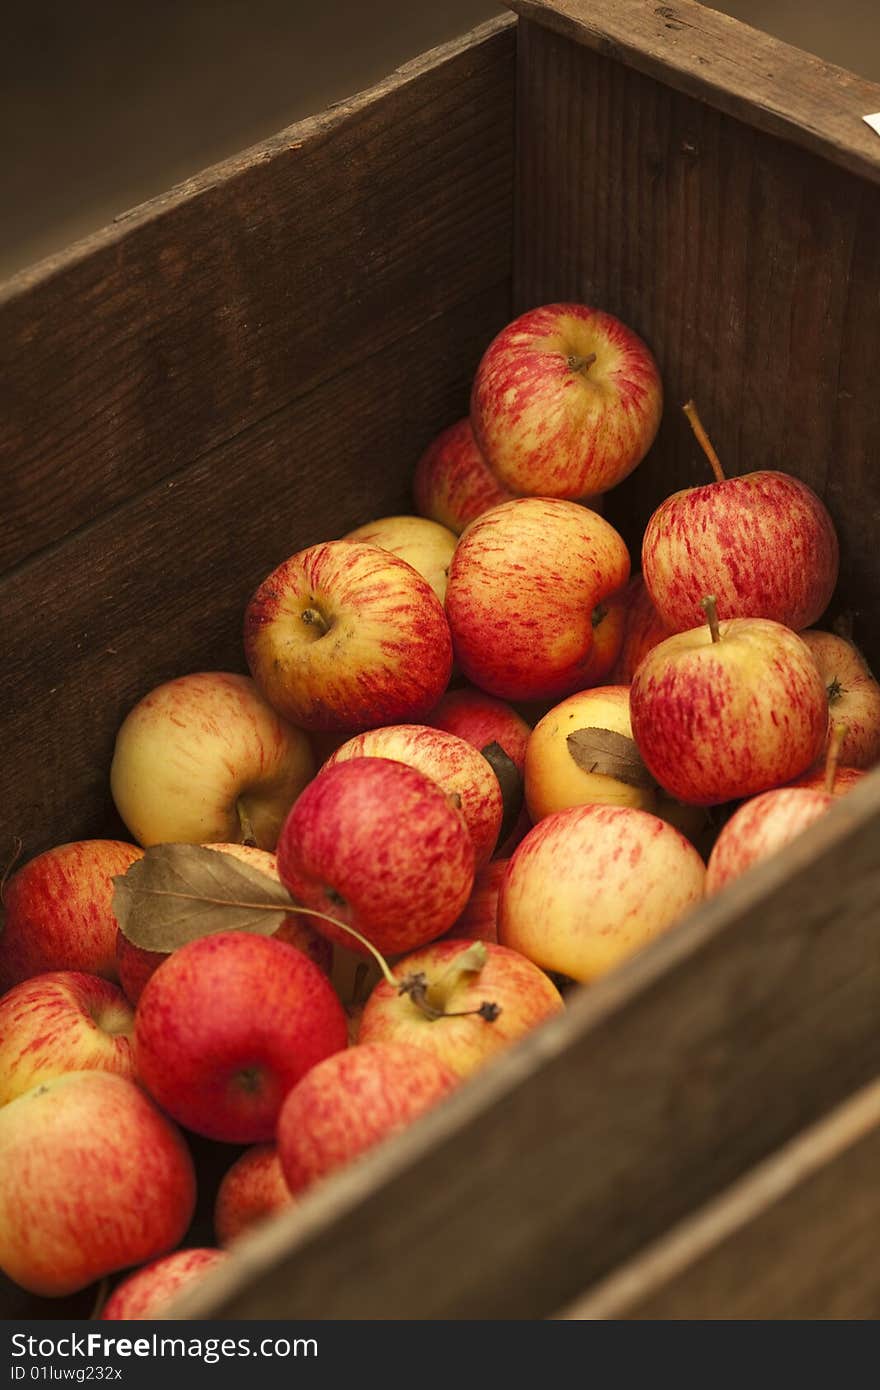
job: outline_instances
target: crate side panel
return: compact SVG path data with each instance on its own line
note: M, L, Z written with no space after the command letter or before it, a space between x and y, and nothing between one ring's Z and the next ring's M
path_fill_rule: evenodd
M131 705L159 681L198 669L243 669L241 629L244 606L254 588L274 566L303 546L333 538L372 517L412 509L411 478L419 453L440 429L466 412L470 379L484 346L509 316L509 280L430 322L391 348L368 358L152 489L0 580L6 660L0 704L6 744L16 755L7 760L4 793L7 834L22 837L25 857L58 842L101 833L109 814L109 769L115 732Z
M418 59L372 90L289 130L152 203L46 265L16 277L0 294L0 462L6 486L0 528L0 570L6 569L157 482L435 316L498 283L510 268L513 161L514 33L506 18Z
M842 566L837 606L856 612L856 637L880 659L880 569L872 552L880 508L880 399L869 377L880 352L880 259L880 189L602 55L531 23L521 23L515 308L566 298L597 304L620 316L648 340L661 366L667 403L658 439L644 464L609 497L608 516L624 530L637 566L642 532L654 507L673 490L709 480L708 469L679 406L694 397L728 474L778 467L802 477L825 498L840 533Z
M567 1319L711 1319L875 1319L880 1311L880 1264L877 1259L876 1233L880 1216L880 1187L876 1181L880 1154L880 1083L874 1083L746 1176L718 1200L705 1207L560 1315Z

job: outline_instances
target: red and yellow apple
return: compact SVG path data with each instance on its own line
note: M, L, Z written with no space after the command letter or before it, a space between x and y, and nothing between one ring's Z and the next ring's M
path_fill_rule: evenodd
M541 719L530 736L525 758L525 794L530 817L535 824L548 815L570 807L594 803L631 806L648 811L657 811L656 784L643 764L632 735L629 706L629 686L619 685L588 689L566 698Z
M750 796L779 785L804 772L820 755L826 739L828 708L824 685L807 646L791 629L770 620L741 618L702 626L668 638L648 653L636 672L631 686L630 707L633 733L646 766L665 790L681 800L705 806Z
M355 736L332 754L325 765L325 770L344 762L363 757L384 758L407 764L431 779L459 809L472 838L477 870L487 864L496 848L504 807L498 779L486 758L464 739L440 729L424 725L407 724L387 726Z
M162 1256L179 1244L189 1225L195 1205L196 1186L192 1158L180 1134L137 1084L105 1071L70 1072L36 1086L0 1109L0 1268L26 1290L49 1297L70 1294L113 1272Z
M205 672L180 677L155 688L132 709L118 731L111 771L111 787L116 807L134 837L144 846L161 843L251 842L272 851L284 816L315 770L308 736L279 717L248 677L232 673Z
M445 598L448 567L457 542L457 534L447 527L423 516L395 515L369 522L347 533L342 539L349 542L372 545L395 554L408 563L428 582L442 604Z
M715 596L719 618L765 618L799 630L817 621L829 603L837 581L839 558L838 540L831 517L818 495L797 477L767 469L727 479L690 402L685 409L716 473L715 482L673 493L654 511L643 534L642 571L647 589L663 621L674 632L690 630L700 622L702 598L708 594Z
M115 840L85 840L62 845L40 854L21 867L6 883L3 895L4 921L0 941L0 992L34 975L57 970L75 970L117 980L115 949L117 925L112 909L113 877L126 871L143 854L139 847Z
M474 844L465 820L436 783L415 768L386 758L358 757L326 767L302 794L285 823L278 845L277 864L282 882L297 903L352 927L386 955L414 949L443 934L463 910L474 882ZM355 951L362 949L353 937L341 927L316 917L314 926L332 941Z
M135 1077L131 1043L134 1012L120 989L106 979L81 972L61 971L40 974L18 984L0 998L0 1106L49 1079L73 1071L102 1070L130 1078Z
M835 797L823 790L800 787L771 790L748 800L738 808L721 830L708 861L706 880L706 894L715 893L755 864L775 854L799 835L834 804Z
M140 997L135 1014L135 1064L142 1083L159 1104L182 1125L208 1137L234 1143L262 1142L273 1138L278 1115L286 1093L317 1062L348 1045L345 1013L324 973L300 951L277 940L239 931L229 931L199 938L175 950L149 979Z
M663 621L656 609L640 573L631 578L624 597L625 620L623 641L611 673L611 681L616 684L631 684L636 669L648 652L673 633Z
M531 729L525 719L508 704L471 686L449 690L426 719L426 723L463 739L479 750L486 750L495 742L511 761L519 774L519 780L515 790L503 789L505 810L502 828L504 839L496 845L495 855L506 859L532 825L522 798L522 779L526 745ZM518 813L514 803L521 802Z
M462 912L443 939L481 940L497 944L497 909L501 884L509 862L509 858L495 858L475 876L472 892Z
M799 634L812 654L826 687L829 705L829 733L831 724L840 723L845 725L839 756L846 767L866 769L873 767L880 759L880 687L862 655L853 643L834 633L817 630L805 630Z
M418 720L435 705L448 684L452 663L451 639L442 606L428 582L400 557L370 545L335 540L297 553L274 570L260 585L247 606L244 624L245 654L254 679L273 707L285 718L310 730L355 732L389 723Z
M405 1128L459 1085L458 1076L429 1052L400 1043L360 1044L317 1065L288 1095L279 1117L277 1143L285 1180L294 1195L364 1154L382 1141Z
M469 418L465 418L444 430L427 448L417 463L414 481L414 501L418 513L439 523L457 535L475 518L514 495L495 478L476 445Z
M195 1285L210 1271L225 1263L230 1257L225 1251L209 1248L191 1248L177 1251L159 1260L149 1263L121 1282L110 1296L101 1313L101 1320L155 1320L163 1317L166 1308L179 1293Z
M249 1149L234 1162L222 1179L217 1194L214 1211L214 1225L217 1242L226 1247L244 1233L270 1216L292 1204L294 1199L284 1178L277 1147L274 1143L257 1145Z
M607 491L628 475L648 452L659 426L662 408L662 387L656 363L646 344L629 328L609 313L580 304L556 302L528 311L504 328L489 345L478 367L472 390L470 415L477 446L498 480L518 494L573 499Z
M675 828L647 812L628 806L586 805L544 817L515 851L503 881L499 902L499 941L529 958L542 969L559 972L585 984L594 981L676 923L704 894L705 865L692 845Z
M518 952L494 943L481 942L475 953L474 942L461 939L436 942L396 963L394 974L398 982L419 979L419 997L428 1007L427 1013L410 992L380 980L367 1000L359 1031L359 1044L394 1042L408 1044L430 1052L460 1077L469 1075L564 1007L560 993L545 973Z
M614 528L595 512L569 501L528 497L503 504L474 521L460 540L450 568L446 605L457 658L466 677L482 689L503 699L538 700L564 696L581 688L589 673L595 641L593 619L596 609L623 588L629 576L629 557L625 544Z

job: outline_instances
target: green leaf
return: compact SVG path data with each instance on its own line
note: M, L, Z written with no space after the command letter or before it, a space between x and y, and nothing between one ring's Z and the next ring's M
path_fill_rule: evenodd
M588 727L571 732L567 737L568 751L579 768L586 772L607 775L632 786L647 790L657 785L644 763L634 740L611 730L593 727Z
M150 847L123 875L114 876L113 910L122 933L131 943L150 951L169 952L200 937L223 931L246 931L267 936L274 934L294 904L280 881L224 852L188 844L164 844Z
M496 740L479 750L483 757L488 761L496 776L502 793L503 807L502 821L496 845L502 845L513 829L518 819L523 803L523 779L516 765L501 745Z

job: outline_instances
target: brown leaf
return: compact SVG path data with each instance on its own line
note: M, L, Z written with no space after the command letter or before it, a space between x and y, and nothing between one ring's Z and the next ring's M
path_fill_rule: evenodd
M503 811L502 822L496 845L502 845L517 823L523 802L523 779L516 765L501 745L496 740L480 749L481 754L490 764L500 785L503 803Z
M636 788L649 789L655 786L655 782L644 763L634 740L611 730L589 726L572 732L567 737L568 751L578 767L587 772L605 774Z
M130 942L149 951L168 952L203 936L227 930L247 931L267 936L276 931L293 905L289 895L279 880L220 851L189 844L163 844L147 848L142 859L134 862L125 874L114 876L113 910L122 933Z

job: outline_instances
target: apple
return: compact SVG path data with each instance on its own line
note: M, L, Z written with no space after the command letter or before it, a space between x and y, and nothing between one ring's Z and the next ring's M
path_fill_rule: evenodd
M715 893L752 866L780 850L834 805L835 797L823 790L800 787L770 790L744 802L722 828L708 861L706 880L706 894Z
M0 1109L0 1267L24 1289L49 1297L70 1294L113 1272L161 1256L180 1243L192 1217L197 1192L191 1155L178 1131L143 1091L129 1080L105 1071L69 1072L38 1085Z
M632 681L635 671L648 652L672 634L655 607L641 574L636 574L630 579L624 598L624 635L616 661L610 673L612 684L628 684Z
M293 801L314 773L313 755L306 734L282 721L247 676L222 672L204 672L180 677L156 687L129 712L117 735L110 776L113 797L120 814L136 840L144 846L160 843L250 842L272 851L282 822Z
M454 735L481 750L494 742L498 744L522 773L526 747L531 730L527 722L508 704L473 687L469 686L448 690L425 721L428 725Z
M112 910L113 876L124 872L143 854L140 848L117 840L87 840L68 843L46 851L22 866L6 883L3 893L4 922L0 942L0 992L35 975L57 970L81 971L117 980L115 945L117 926Z
M430 1007L427 1014L409 992L402 992L383 979L377 984L366 1003L359 1031L359 1045L394 1042L408 1044L428 1051L461 1077L469 1075L552 1015L561 1012L564 1006L560 993L545 973L516 951L494 943L480 942L481 948L475 955L472 942L461 939L436 942L396 963L394 974L399 981L421 978L421 999Z
M476 444L469 419L465 418L444 430L427 448L417 463L414 481L414 495L416 510L421 515L443 525L457 535L475 518L496 505L511 499L514 494L500 484L488 467Z
M285 823L278 845L277 864L282 882L297 903L349 925L385 955L414 949L448 930L462 910L470 894L474 876L474 844L464 818L435 783L416 768L386 758L358 757L326 767L302 794ZM330 940L352 950L360 949L351 934L318 917L314 924Z
M662 409L662 387L656 363L646 344L628 327L608 313L581 304L555 303L530 310L505 327L490 344L478 367L472 389L470 416L477 445L499 482L516 493L572 499L607 491L632 472L650 448L659 427Z
M119 978L126 995L132 1004L136 1004L149 978L168 956L168 952L152 951L134 944L119 930L117 935L116 954ZM329 977L332 968L333 956L331 944L311 927L303 916L290 914L274 934L274 938L301 950ZM253 866L269 876L278 879L275 855L250 845L228 844L212 844L205 847L231 856Z
M374 546L338 541L311 547L294 555L271 573L252 596L245 613L244 639L247 662L262 692L280 714L307 729L354 732L390 723L417 720L434 706L448 684L452 663L451 641L443 607L427 581L400 557Z
M509 862L509 858L495 858L475 876L472 892L462 912L443 939L483 940L492 943L497 943L497 908L501 884Z
M217 1195L214 1210L214 1226L217 1240L220 1245L227 1246L244 1233L270 1216L293 1203L293 1197L284 1178L277 1147L274 1143L257 1145L249 1149L234 1162L222 1179Z
M853 643L833 633L817 630L805 630L799 634L812 654L826 687L829 705L830 723L843 723L845 727L840 752L840 758L846 767L866 769L874 766L880 759L880 687L863 657Z
M747 797L784 783L807 769L818 758L825 741L828 720L826 690L805 642L787 627L769 620L744 618L718 623L709 599L710 624L668 638L648 653L636 672L631 686L630 705L633 732L644 762L664 789L679 800L705 806Z
M294 1195L348 1163L407 1126L429 1108L439 1102L460 1083L456 1074L429 1052L400 1043L360 1044L317 1065L287 1096L278 1121L278 1149L286 1182Z
M459 536L471 521L491 508L518 495L501 484L489 468L476 445L470 420L466 417L445 429L428 447L418 461L414 479L414 496L416 511L422 516L436 521ZM601 513L603 509L603 496L596 494L582 497L582 504Z
M516 849L503 881L499 902L499 942L525 955L544 970L557 971L585 984L594 981L676 923L704 894L705 865L694 847L675 828L647 812L630 806L592 805L571 808L545 817Z
M537 700L561 697L581 688L589 671L595 641L593 619L596 610L625 586L629 575L629 556L622 538L600 515L575 503L554 499L525 497L500 505L473 522L459 541L450 569L446 606L457 658L466 677L488 693L506 699Z
M100 1316L102 1320L155 1320L163 1317L167 1307L178 1294L197 1283L210 1271L227 1262L230 1257L226 1251L209 1248L190 1248L176 1251L139 1269L119 1284L107 1301Z
M134 1068L131 1045L133 1010L119 988L103 978L81 972L61 971L44 973L18 984L0 998L0 1107L44 1081L70 1071L102 1070L133 1078Z
M496 847L504 809L499 781L489 762L469 743L457 736L436 728L423 725L408 724L387 726L355 736L336 751L325 764L325 769L363 756L395 760L415 768L433 781L460 810L472 839L477 870L488 863Z
M300 951L277 940L236 930L198 938L175 950L149 979L140 997L135 1014L135 1064L142 1083L159 1104L182 1125L209 1138L240 1144L271 1140L284 1095L312 1065L347 1045L345 1013L325 975Z
M519 783L514 787L502 784L505 811L501 834L505 837L495 847L495 856L506 858L532 826L522 798L522 779L526 745L531 729L525 719L508 704L471 686L449 690L426 719L427 724L456 735L483 752L495 742L512 762L519 776ZM516 801L521 805L516 813ZM512 818L514 823L507 829Z
M675 632L693 629L700 620L700 603L707 593L715 596L720 618L765 618L799 630L815 622L827 607L837 582L839 559L838 542L833 522L821 499L805 483L785 473L766 469L726 479L691 402L684 408L712 464L717 481L668 496L649 519L642 541L642 569L646 587L663 621Z
M593 642L590 656L584 670L584 688L598 686L606 683L619 658L625 636L627 620L627 589L612 595L598 605L592 612Z
M530 737L525 758L525 797L533 824L553 813L574 806L597 803L631 806L648 811L657 811L656 785L642 762L631 732L628 685L615 685L582 691L559 703L538 722Z
M395 554L407 562L428 582L442 604L445 598L448 567L457 542L457 534L445 526L422 516L395 515L367 523L347 533L342 540L375 546Z

